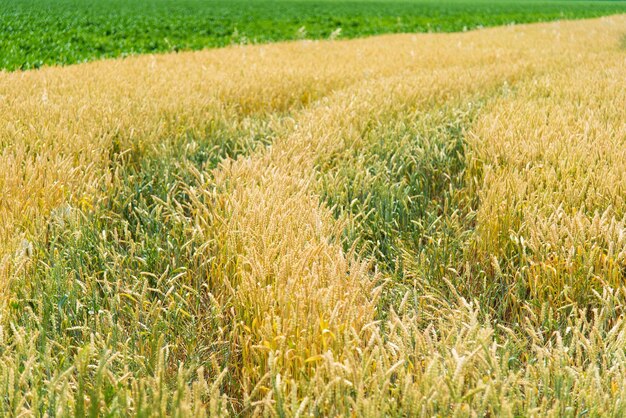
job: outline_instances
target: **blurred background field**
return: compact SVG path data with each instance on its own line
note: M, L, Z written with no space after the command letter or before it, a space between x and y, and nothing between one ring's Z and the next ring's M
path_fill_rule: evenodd
M553 1L519 0L478 1L462 0L149 0L58 0L0 0L0 68L9 70L38 68L44 65L71 64L99 58L124 56L131 54L191 50L245 43L261 43L285 40L337 37L350 38L386 33L425 32L455 32L481 27L562 19L586 18L626 12L626 1Z

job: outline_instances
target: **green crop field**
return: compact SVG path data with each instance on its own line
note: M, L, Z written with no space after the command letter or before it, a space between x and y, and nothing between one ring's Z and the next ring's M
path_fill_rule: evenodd
M103 0L0 0L0 67L8 70L38 68L43 65L70 64L98 58L123 56L130 54L202 49L232 44L267 42L305 38L317 39L335 36L350 38L385 33L416 32L454 32L478 27L551 20L589 17L626 12L626 1L546 1L524 0L475 1L467 0L347 0Z

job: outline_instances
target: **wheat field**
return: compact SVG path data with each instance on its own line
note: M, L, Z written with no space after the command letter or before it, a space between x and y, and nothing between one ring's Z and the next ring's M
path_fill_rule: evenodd
M348 41L303 41L103 61L0 75L0 416L626 416L626 146L626 15L591 20L511 26L453 34L388 35Z

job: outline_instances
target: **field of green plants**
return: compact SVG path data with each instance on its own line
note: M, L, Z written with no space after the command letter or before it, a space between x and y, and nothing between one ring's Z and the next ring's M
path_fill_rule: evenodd
M0 67L8 70L38 68L44 65L77 63L98 58L122 56L130 54L202 49L233 44L267 42L305 38L320 39L331 37L351 38L384 33L417 32L455 32L481 27L562 19L583 18L626 12L626 1L566 0L446 0L168 0L57 0L0 0Z

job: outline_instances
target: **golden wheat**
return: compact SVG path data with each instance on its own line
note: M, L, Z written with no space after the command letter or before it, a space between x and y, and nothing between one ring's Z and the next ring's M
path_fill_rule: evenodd
M33 369L41 360L30 335L15 325L13 283L21 283L37 270L31 261L40 257L33 247L45 249L57 229L74 228L83 221L72 217L75 210L87 218L118 184L122 165L139 166L150 155L162 155L175 144L197 149L196 139L207 135L272 136L271 144L235 158L226 158L215 168L189 168L197 184L181 186L189 202L154 198L165 219L181 225L191 261L184 271L137 272L151 281L138 290L114 277L124 292L114 303L135 305L137 322L162 312L199 318L196 350L208 352L200 370L187 370L190 350L177 335L164 335L137 358L126 358L133 344L110 345L101 331L70 327L68 332L85 332L84 348L68 345L73 364L41 384L58 397L54 413L80 411L81 378L94 370L106 370L102 378L122 393L115 402L121 410L139 413L138 399L154 399L152 414L339 415L509 416L618 415L625 413L626 330L622 314L626 252L625 216L626 66L619 39L626 31L626 16L587 21L550 23L443 35L397 35L342 42L300 42L98 62L78 66L0 75L0 169L2 264L3 319L0 342L10 348L0 353L0 384L13 388L4 410L27 413L45 397L32 388ZM370 249L381 244L371 239L367 248L345 240L346 230L356 235L368 214L325 204L323 194L370 206L375 187L404 155L392 154L375 173L374 162L387 152L380 138L395 138L399 147L435 140L450 117L462 125L461 186L454 191L450 173L437 169L450 199L434 195L425 199L430 208L455 203L460 209L435 211L432 230L447 216L459 249L438 260L435 253L449 251L434 237L428 245L400 235L391 237L401 266L388 270ZM103 239L121 242L125 252L109 264L121 264L137 250L129 243L138 229ZM200 293L204 306L187 307L172 283L183 280L185 295ZM104 390L96 387L85 400L90 408L109 408ZM142 376L129 366L156 357L153 375ZM398 224L396 213L374 205L379 221ZM407 212L422 197L415 194L404 199ZM96 271L99 286L107 288L109 278ZM149 302L150 291L169 303ZM410 184L408 168L397 186ZM84 280L87 272L64 272ZM171 247L157 256L174 258ZM72 239L82 239L83 232L70 232ZM451 157L440 150L436 162ZM168 409L174 397L178 411ZM190 282L203 283L197 291Z

